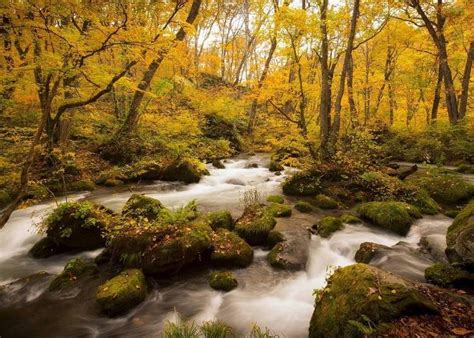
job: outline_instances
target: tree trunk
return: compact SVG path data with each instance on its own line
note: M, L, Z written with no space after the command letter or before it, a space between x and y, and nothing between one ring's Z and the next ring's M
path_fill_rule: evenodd
M469 91L469 87L471 72L472 67L474 58L474 41L471 41L469 49L467 55L464 72L463 74L462 89L460 97L459 110L459 118L461 119L465 117L467 110L468 97Z
M330 157L328 146L331 121L330 115L331 107L331 78L329 67L329 47L327 27L327 16L328 0L322 0L320 12L320 29L322 37L320 61L321 65L321 84L320 107L320 138L321 142L320 149L320 155L322 159L326 159Z
M358 125L358 113L355 102L354 98L353 79L353 73L354 67L352 54L351 57L348 69L347 75L348 97L349 104L350 110L350 115L351 127L354 128Z
M438 116L438 111L440 100L440 95L443 79L443 73L441 69L441 68L440 64L438 68L437 80L434 93L433 103L431 111L431 124L432 124L436 123Z

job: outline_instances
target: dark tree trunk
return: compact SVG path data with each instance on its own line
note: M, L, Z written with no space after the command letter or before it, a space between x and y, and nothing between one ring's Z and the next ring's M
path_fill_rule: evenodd
M472 67L474 58L474 41L472 41L469 48L465 65L464 73L463 74L462 89L459 102L459 118L461 119L465 117L467 110L469 91L469 87L471 72Z

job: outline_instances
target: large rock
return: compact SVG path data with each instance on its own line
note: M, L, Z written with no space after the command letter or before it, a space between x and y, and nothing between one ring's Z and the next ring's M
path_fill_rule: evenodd
M283 204L277 203L271 203L267 208L268 212L274 216L272 217L290 217L292 214L292 210L291 206Z
M390 248L384 245L379 244L370 242L362 242L358 250L355 255L355 260L358 264L359 263L369 264L372 260L376 254L378 250L383 249L390 249Z
M96 265L92 262L87 261L81 258L74 258L68 261L63 270L60 274L53 279L49 286L49 291L54 291L61 290L72 287L78 283L82 279L86 277L93 276L97 275L98 269Z
M284 241L275 245L266 258L271 266L277 269L296 271L303 270L306 268L306 264L308 259L308 254L307 243L303 243L302 241L295 239Z
M234 221L230 212L226 210L222 210L224 211L219 211L208 213L207 216L206 216L212 229L214 230L221 229L226 229L232 231L234 228Z
M233 273L231 272L212 272L209 277L209 284L213 289L226 292L230 291L234 289L238 286L238 282Z
M273 216L265 206L259 205L253 205L255 206L250 206L245 209L242 216L237 221L235 227L235 231L248 243L252 245L264 245L266 244L269 232L276 226L276 222Z
M316 292L317 297L314 311L310 322L309 337L361 337L365 335L360 331L360 327L365 327L369 321L371 327L377 327L406 315L413 315L431 313L435 313L436 309L433 303L417 289L414 284L397 276L379 269L363 264L355 264L337 270L329 279L327 286L323 289Z
M465 288L469 288L474 289L474 274L457 267L447 264L441 263L437 263L425 269L425 277L427 282L443 287Z
M303 171L295 174L286 180L282 185L284 194L286 195L301 196L313 196L317 194L321 191L320 178L320 174L317 172L307 171Z
M140 270L134 269L130 269L122 272L118 275L99 286L96 295L96 300L102 312L110 316L115 316L125 313L145 300L148 290L144 274Z
M317 232L320 236L324 238L328 238L330 236L335 232L342 229L344 226L342 221L338 218L330 216L328 216L323 218L318 222L317 227Z
M105 240L103 235L114 222L113 216L111 212L102 207L86 201L87 202L68 202L60 205L41 223L41 228L46 231L47 237L63 248L73 250L81 249L82 250L95 249L104 246Z
M236 234L225 229L219 229L212 235L213 247L210 259L212 263L220 266L239 267L246 267L251 264L253 257L253 251L249 244L246 242Z
M447 244L446 254L450 262L455 263L459 263L471 269L474 269L474 202L467 206L457 215L452 224L448 229L446 240Z
M44 237L39 241L29 250L29 254L34 258L42 259L43 258L48 258L55 255L68 251L68 248L60 245L50 237Z
M127 217L138 218L145 218L151 221L158 219L163 208L164 208L160 201L156 199L138 194L133 194L127 201L122 210L122 215Z
M161 179L167 181L181 181L187 183L196 183L200 181L201 177L205 175L209 175L209 172L206 167L203 163L196 160L190 159L179 159L174 161L165 167L162 172Z
M416 219L421 217L421 215L417 208L406 203L389 201L387 202L371 202L362 204L357 207L357 211L360 216L372 222L376 226L386 230L391 231L404 237L409 231L411 226Z

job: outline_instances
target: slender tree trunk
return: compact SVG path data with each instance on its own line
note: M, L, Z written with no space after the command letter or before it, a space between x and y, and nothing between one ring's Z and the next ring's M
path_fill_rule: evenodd
M465 117L467 110L469 91L469 87L471 72L472 67L474 58L474 41L471 41L469 49L467 55L464 72L463 74L462 89L459 102L459 118L461 119Z
M321 0L320 17L320 29L322 37L320 61L321 65L321 84L320 107L320 138L321 142L320 149L320 155L322 159L326 159L330 156L328 147L331 121L330 113L331 109L331 76L329 66L329 47L327 27L327 18L328 0Z
M354 69L353 58L351 54L347 75L348 97L349 104L350 110L350 115L351 127L354 128L357 126L358 122L358 113L354 98L353 79L353 71Z
M438 68L437 80L435 88L433 102L431 112L431 124L437 123L436 122L438 117L438 110L440 101L440 97L441 89L443 81L443 73L441 69L441 68L440 64Z
M389 125L392 126L394 122L394 117L396 106L395 102L395 98L393 86L391 79L388 83L389 104Z

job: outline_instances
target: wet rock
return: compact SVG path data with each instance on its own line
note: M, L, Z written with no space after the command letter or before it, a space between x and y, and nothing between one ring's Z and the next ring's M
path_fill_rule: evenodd
M139 269L130 269L122 272L117 276L111 279L99 286L96 295L96 301L101 311L109 316L115 316L125 313L145 300L148 290L144 274Z
M318 195L314 197L314 204L318 207L322 209L337 209L338 207L338 202L336 201L332 198L328 196L322 194L318 194Z
M284 170L284 168L283 166L279 161L275 160L271 160L270 164L269 169L271 172L280 172Z
M78 284L81 279L92 276L97 275L98 269L96 265L92 262L87 261L81 258L74 258L68 261L63 270L60 274L53 279L49 286L49 291L56 291L61 290L72 287Z
M309 203L305 201L299 201L295 204L294 208L299 211L303 213L308 213L312 211L313 209L312 205Z
M462 289L467 288L474 289L474 273L471 273L458 267L443 263L437 263L425 269L425 277L427 282L443 287L458 288Z
M280 232L276 230L271 230L269 233L267 241L267 247L271 249L277 244L281 242L285 241L285 239L284 235Z
M253 205L245 208L242 216L236 221L235 231L248 243L252 245L264 245L267 243L268 233L276 226L276 222L273 216L265 206L259 205Z
M342 221L338 218L330 216L328 216L323 218L318 222L317 227L317 232L321 237L326 238L327 238L335 232L342 229L343 225Z
M448 229L446 238L447 244L446 254L450 262L461 264L471 269L474 269L474 203L470 203L457 215L452 224Z
M145 218L151 221L158 219L162 210L164 209L164 207L159 200L153 198L138 194L133 194L127 201L122 210L122 215L126 217L139 218Z
M245 182L239 179L231 178L233 179L228 179L225 183L233 185L244 186L246 185Z
M115 187L124 185L124 182L122 180L110 178L108 179L106 179L103 184L106 187Z
M352 224L361 223L361 220L357 217L351 214L343 214L340 218L342 222L348 224Z
M212 263L219 266L238 267L246 267L252 263L253 257L253 251L249 244L246 242L236 234L225 229L218 229L212 236L212 252L210 258Z
M290 217L292 213L292 209L291 206L283 204L275 203L271 203L267 208L267 209L273 216L274 217Z
M26 304L40 295L39 290L43 291L49 284L53 276L46 272L42 271L22 278L8 284L0 285L0 309L5 309L15 304L21 305Z
M358 337L363 335L359 328L366 327L368 320L372 327L381 327L385 324L407 315L414 315L438 313L435 305L417 289L416 285L400 277L376 268L363 264L355 264L337 270L329 279L327 286L316 293L316 304L310 324L309 337L313 338L320 337Z
M212 160L212 162L213 167L214 167L218 169L225 169L225 165L223 164L221 160L217 159L216 159Z
M404 236L409 232L411 226L416 219L421 217L421 215L417 208L408 204L401 202L371 202L362 204L357 207L357 211L360 216L372 222L376 226L395 233Z
M39 241L30 249L29 254L34 258L40 259L49 257L68 251L68 248L60 245L55 241L52 238L46 237Z
M430 235L421 237L419 244L421 252L425 253L431 257L437 262L447 262L447 258L445 254L446 245L446 241L445 236L440 234L438 235Z
M230 291L234 289L238 286L238 282L233 273L231 272L212 272L209 277L209 284L213 289L226 292Z
M208 171L203 163L196 160L188 159L179 159L174 161L164 168L161 177L162 180L167 181L181 181L187 183L196 183L200 181L201 177L205 175L209 175Z
M279 171L277 171L273 174L276 176L280 176L283 174Z
M253 168L257 168L259 167L257 163L250 163L246 165L246 168L250 168L249 169Z
M358 250L355 255L355 261L358 263L362 263L369 264L372 260L376 254L378 250L383 249L390 249L390 248L384 245L379 244L370 242L365 242L360 244L360 246Z
M267 197L266 201L272 203L277 203L282 204L284 203L284 199L283 196L279 195L271 195Z
M299 196L313 196L319 193L321 189L320 180L320 174L317 172L307 171L303 171L295 174L286 180L283 184L283 190L284 194L288 195Z
M206 216L209 222L209 224L213 230L221 229L226 229L232 231L234 228L234 221L230 212L226 210L222 210L224 211L219 211L208 213Z
M306 243L299 239L292 239L287 241L281 242L275 245L266 258L271 266L277 269L296 271L305 270L308 258L308 254L307 243Z

